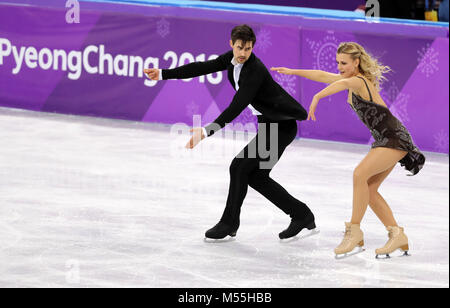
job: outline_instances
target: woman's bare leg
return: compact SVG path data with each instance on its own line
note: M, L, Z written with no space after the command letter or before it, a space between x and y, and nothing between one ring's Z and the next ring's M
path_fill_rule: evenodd
M387 203L378 191L379 187L394 168L394 166L389 169L370 178L368 182L369 190L369 205L373 211L385 226L385 227L392 226L397 226L397 223L394 217L391 209Z
M353 209L351 223L359 225L366 211L370 199L370 195L368 182L370 178L387 170L392 168L400 160L408 153L408 152L394 149L378 147L370 150L370 151L367 155L355 169L353 175Z

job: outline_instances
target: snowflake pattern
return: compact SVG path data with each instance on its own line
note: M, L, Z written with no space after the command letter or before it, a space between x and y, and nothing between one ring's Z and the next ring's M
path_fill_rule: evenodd
M271 32L269 30L263 29L257 33L257 42L255 46L255 51L258 52L266 53L267 49L271 46L272 46L271 36Z
M410 121L407 108L408 107L408 103L410 100L410 95L408 94L407 94L402 93L398 94L396 99L394 103L389 108L392 114L399 120L403 123L406 123Z
M314 41L307 38L307 42L310 48L313 53L314 61L313 63L314 69L327 71L328 72L333 72L337 73L336 58L336 52L339 46L339 42L335 36L333 31L328 31L324 39L320 41Z
M439 152L446 153L448 153L449 149L449 137L448 132L447 132L443 129L438 132L434 134L434 142L435 150Z
M419 64L417 68L428 78L433 75L433 74L439 70L439 52L434 49L435 48L430 47L430 44L427 44L427 46L418 51L419 56L418 59Z
M384 102L389 106L396 100L398 95L399 95L400 91L398 87L395 82L392 82L392 83L386 91L384 88L380 91L380 94Z
M171 22L167 21L164 17L157 22L157 34L163 38L170 34L170 23Z
M283 88L291 95L294 96L296 93L296 84L295 79L296 81L295 75L288 75L279 74L275 75L275 77L276 80L280 85Z

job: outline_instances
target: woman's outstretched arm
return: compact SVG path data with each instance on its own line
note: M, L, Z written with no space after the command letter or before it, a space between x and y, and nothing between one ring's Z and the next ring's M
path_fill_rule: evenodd
M353 78L342 79L335 82L331 84L315 95L319 99L335 94L342 91L350 89L354 90L358 90L360 86L360 82L358 78L356 77L351 77Z
M314 113L320 99L337 93L345 90L349 89L353 91L357 90L358 91L360 87L360 80L356 77L351 77L353 78L343 79L339 80L331 84L321 91L316 94L313 98L312 102L309 109L308 120L311 119L314 121L316 120Z
M272 71L276 71L279 73L289 75L295 75L309 79L317 82L321 82L330 84L339 80L343 79L343 77L339 74L330 73L325 71L319 70L311 70L295 69L291 69L283 67L272 67L271 69Z

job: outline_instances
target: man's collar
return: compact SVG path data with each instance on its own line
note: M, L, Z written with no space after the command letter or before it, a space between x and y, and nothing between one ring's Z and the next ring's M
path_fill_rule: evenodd
M238 63L234 57L233 57L231 62L233 66L241 65L243 64Z

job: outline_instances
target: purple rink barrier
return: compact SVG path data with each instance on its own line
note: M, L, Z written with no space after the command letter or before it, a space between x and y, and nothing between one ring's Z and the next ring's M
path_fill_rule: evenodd
M359 5L364 4L365 0L338 0L340 1L332 0L295 0L297 1L289 0L235 0L230 1L236 3L240 3L265 4L270 3L270 5L296 6L301 7L319 8L323 9L346 10L355 10ZM214 1L223 1L221 0L211 0Z
M229 50L229 33L234 25L246 22L253 26L258 37L254 53L268 66L283 66L336 71L335 54L337 47L341 41L357 41L393 70L380 93L391 110L406 126L421 150L449 153L449 53L448 28L408 25L391 23L308 18L193 8L117 4L94 2L81 2L81 23L66 23L66 10L61 1L41 0L39 6L27 5L0 4L0 106L40 111L172 124L182 122L192 126L194 115L200 115L202 126L212 121L229 105L234 94L224 72L188 80L153 82L143 77L142 68L147 67L169 68L193 61L204 61ZM299 137L368 144L372 142L370 133L347 104L345 93L340 93L321 101L316 114L318 122L300 122ZM300 78L273 73L273 77L307 109L314 94L326 86ZM256 119L247 108L232 124L256 123Z

